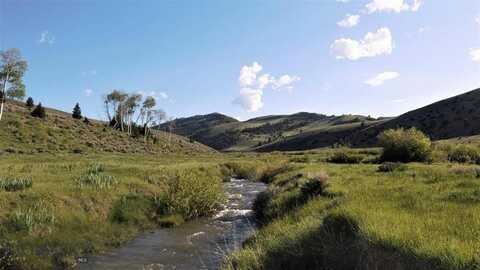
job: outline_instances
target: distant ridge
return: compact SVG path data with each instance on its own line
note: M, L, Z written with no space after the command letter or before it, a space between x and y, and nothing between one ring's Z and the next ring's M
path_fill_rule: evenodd
M423 131L434 140L446 139L480 134L480 88L472 91L446 99L406 113L396 117L383 117L375 119L367 116L355 115L329 116L321 114L302 112L289 115L275 115L258 117L242 122L230 117L218 113L178 119L161 126L162 130L169 125L177 126L172 132L191 138L218 150L227 151L280 151L305 150L331 146L335 144L346 144L358 147L376 145L378 134L387 129L401 127L415 127Z

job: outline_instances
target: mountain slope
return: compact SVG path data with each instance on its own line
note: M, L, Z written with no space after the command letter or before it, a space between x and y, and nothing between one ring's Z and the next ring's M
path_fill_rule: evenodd
M218 150L229 151L268 151L305 150L330 146L337 143L348 144L355 146L372 146L376 144L378 134L387 129L401 127L415 127L421 130L435 140L480 134L480 88L448 99L446 99L416 110L411 111L394 118L384 118L374 119L369 117L354 115L330 116L312 113L299 113L291 115L279 115L259 117L242 122L220 114L201 116L179 119L161 126L162 130L172 123L182 128L173 130L173 132L186 136L210 146ZM201 118L200 124L195 123Z
M480 88L472 91L452 97L406 113L388 121L367 128L356 134L352 134L349 138L353 145L360 146L371 145L375 144L378 134L387 129L402 127L408 128L415 127L427 134L433 140L447 139L457 137L470 136L480 134Z
M0 125L0 152L21 153L27 153L48 152L52 153L65 152L111 152L134 153L196 153L211 152L215 150L198 143L192 143L187 139L177 135L158 131L155 135L155 139L146 142L141 138L133 138L122 132L114 130L107 126L103 122L92 120L87 124L80 120L72 119L71 114L52 109L46 109L47 116L44 120L30 116L30 111L22 103L9 101L6 106L6 111Z
M229 151L246 151L266 149L270 145L275 145L286 140L307 134L314 134L323 132L330 134L327 140L320 140L318 146L329 145L343 138L348 131L378 122L379 121L369 117L356 115L328 116L320 114L302 112L290 115L277 115L254 118L244 122L241 122L224 115L216 114L204 115L178 119L160 126L160 130L167 130L173 127L173 132L193 139L210 146L218 150ZM303 148L310 149L312 145L307 145ZM281 150L281 148L275 147L271 150Z

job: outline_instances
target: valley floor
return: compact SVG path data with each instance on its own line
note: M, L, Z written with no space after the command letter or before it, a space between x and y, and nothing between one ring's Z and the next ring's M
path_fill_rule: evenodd
M233 176L269 183L269 189L259 196L255 205L256 214L262 224L260 231L245 243L244 247L227 258L224 269L480 269L480 169L474 165L460 165L443 162L428 164L413 163L389 172L380 172L377 164L331 164L326 161L335 149L314 152L255 154L207 154L194 156L105 154L97 155L9 155L0 157L0 263L0 269L45 269L72 267L82 256L98 253L120 245L143 231L165 226L175 226L186 220L215 214L224 198L222 183ZM328 181L328 188L319 194L311 194L306 187L308 180L316 176ZM368 161L378 155L378 150L354 150Z

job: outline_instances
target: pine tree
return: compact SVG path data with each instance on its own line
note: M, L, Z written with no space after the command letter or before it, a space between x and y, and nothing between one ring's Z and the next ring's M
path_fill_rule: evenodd
M34 101L32 97L29 97L26 101L26 107L30 109L34 107Z
M46 117L46 113L44 108L40 102L31 113L31 115L35 117L44 118Z
M73 110L72 117L75 119L81 119L82 117L81 110L79 104L80 103L76 103L76 104Z

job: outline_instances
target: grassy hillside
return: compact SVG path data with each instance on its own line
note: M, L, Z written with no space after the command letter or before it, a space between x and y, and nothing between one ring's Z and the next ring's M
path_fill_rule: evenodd
M133 138L124 133L112 129L102 122L91 120L88 125L81 120L73 119L69 113L46 108L47 117L43 119L30 116L30 111L23 103L15 102L9 102L6 107L6 111L2 120L0 132L0 152L17 153L30 153L47 152L51 153L68 152L84 153L89 152L111 152L134 153L193 153L214 151L210 148L198 143L192 143L183 137L159 131L154 135L155 139L146 141L141 138Z
M260 117L241 122L224 115L214 114L179 119L161 126L161 130L168 130L169 127L174 127L173 132L193 139L210 146L218 150L230 151L273 150L282 150L281 143L291 139L301 137L307 134L328 134L328 136L317 138L313 145L310 141L306 145L302 147L300 142L294 141L297 146L296 150L310 149L330 145L342 139L345 135L345 131L347 132L376 123L381 122L386 120L378 120L368 117L356 115L328 116L320 114L302 112L291 115L280 115Z
M404 114L389 121L372 126L363 130L357 134L353 134L349 140L355 145L361 146L374 145L376 137L382 130L399 127L415 127L427 134L434 140L446 139L458 137L470 136L480 134L480 88L472 91L446 99Z

